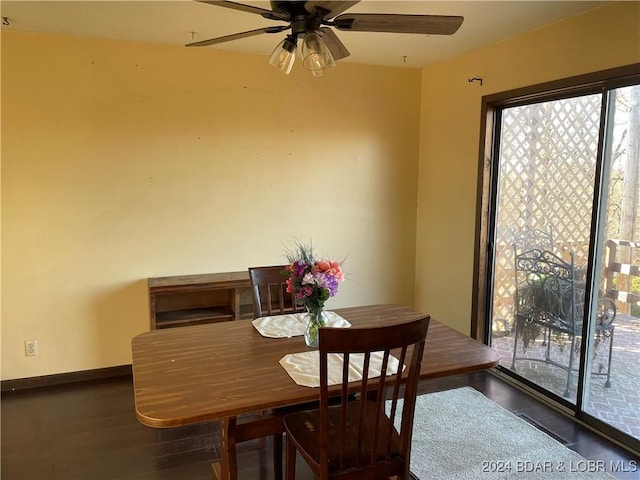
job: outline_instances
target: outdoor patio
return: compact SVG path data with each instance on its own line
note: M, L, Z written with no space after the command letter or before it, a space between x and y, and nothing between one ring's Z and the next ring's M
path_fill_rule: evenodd
M611 387L605 388L606 376L590 375L590 393L586 412L627 434L640 440L640 319L618 314L615 319L615 332L613 340L611 371ZM515 366L518 374L560 396L564 393L567 376L567 371L540 361L517 360ZM513 352L513 335L509 324L505 330L493 332L492 347L501 355L500 365L510 369ZM610 340L606 339L600 343L596 349L594 361L594 371L598 371L603 367L606 372L607 356ZM526 353L521 351L522 344L518 341L518 357L544 358L546 347L542 345L541 336L534 344L530 344ZM562 347L552 341L551 355L554 360L568 365L569 343ZM577 375L574 374L569 390L569 400L576 402Z

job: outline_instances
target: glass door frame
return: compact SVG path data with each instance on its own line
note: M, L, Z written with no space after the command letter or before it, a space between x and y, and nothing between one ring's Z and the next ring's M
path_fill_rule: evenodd
M608 124L607 107L611 89L640 83L640 64L626 66L485 96L482 100L476 222L476 252L474 262L474 286L472 307L471 336L488 344L491 336L493 270L495 251L496 211L498 191L497 165L500 140L496 126L501 125L501 112L504 108L589 94L602 94L602 112L600 123L596 170L596 175L587 272L587 280L591 286L586 293L586 305L591 306L584 315L590 314L593 305L598 282L593 282L596 258L603 246L598 244L602 201L607 185L604 181L608 175L608 169L603 171L605 148L603 141ZM582 335L582 352L586 352L580 359L577 396L575 405L506 369L500 366L496 369L505 376L540 393L578 419L635 450L640 452L640 441L621 432L582 410L584 394L588 384L584 374L590 353L589 335Z

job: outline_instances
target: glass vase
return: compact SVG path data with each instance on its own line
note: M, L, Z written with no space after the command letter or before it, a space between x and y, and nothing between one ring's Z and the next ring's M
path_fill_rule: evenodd
M323 309L319 308L320 309L307 309L307 313L305 315L305 320L307 320L307 326L304 335L305 344L310 347L318 347L319 343L319 336L318 332L319 328L326 325L326 315Z

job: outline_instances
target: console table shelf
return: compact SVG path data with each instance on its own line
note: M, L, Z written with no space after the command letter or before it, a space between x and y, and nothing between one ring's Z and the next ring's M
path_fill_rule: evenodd
M246 318L253 318L253 314L250 283L247 271L222 273L189 275L149 278L148 283L150 310L150 329L157 329L241 319Z

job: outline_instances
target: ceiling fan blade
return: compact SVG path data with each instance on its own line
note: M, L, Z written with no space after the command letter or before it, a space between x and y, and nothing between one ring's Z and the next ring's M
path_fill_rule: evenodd
M327 12L322 17L323 20L334 17L345 11L360 2L359 0L353 1L336 1L332 0L328 1L313 1L309 0L305 2L305 9L311 13L315 13L319 8Z
M323 39L335 61L348 57L350 53L331 28L325 27L319 29Z
M284 12L276 12L262 8L230 1L218 0L197 0L198 2L232 9L252 13L258 14L268 19L286 21L290 20L290 15Z
M334 19L335 24L331 24L340 30L372 32L407 33L441 35L450 35L456 32L465 18L461 16L423 15L399 14L344 14Z
M187 44L186 47L199 46L207 46L225 42L249 37L266 33L278 33L290 28L290 26L275 26L271 27L266 27L254 30L224 36Z

